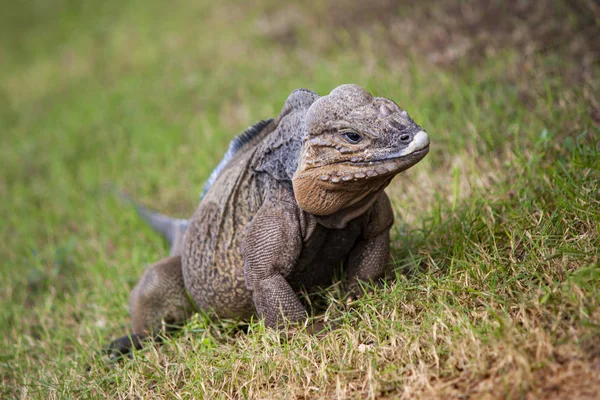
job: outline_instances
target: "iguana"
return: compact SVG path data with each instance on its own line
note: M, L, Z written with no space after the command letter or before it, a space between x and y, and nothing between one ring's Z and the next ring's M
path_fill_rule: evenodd
M112 342L111 349L120 353L141 347L141 339L159 334L162 324L182 324L196 308L211 311L219 317L246 319L255 314L264 319L265 326L278 328L286 321L306 321L307 313L296 292L331 284L336 267L342 264L347 272L349 290L359 295L359 281L374 281L381 277L389 257L389 232L393 222L393 211L384 189L395 175L419 162L429 151L429 136L399 106L389 99L376 97L357 85L341 85L323 98L305 88L292 91L278 118L259 122L234 139L222 161L209 178L199 205L189 220L173 219L142 208L138 209L171 244L171 256L149 266L131 293L130 305L133 333Z

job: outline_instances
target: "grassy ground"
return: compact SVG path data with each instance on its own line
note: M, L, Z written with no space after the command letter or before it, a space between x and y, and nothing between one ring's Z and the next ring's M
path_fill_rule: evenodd
M368 2L333 0L316 8L310 1L284 6L273 0L255 2L131 1L78 2L63 0L34 0L6 4L0 17L0 261L0 398L191 398L596 398L600 392L600 126L598 47L600 9L594 1L481 2L420 2L417 7L384 0ZM187 216L194 208L202 185L233 136L257 120L277 115L290 90L303 86L324 94L341 83L359 83L375 94L396 99L430 134L433 150L424 161L394 181L389 189L397 216L392 237L394 267L389 285L345 308L336 285L323 294L329 305L324 317L340 322L339 327L319 338L299 333L284 338L252 321L245 334L234 321L211 322L199 315L163 346L149 347L122 364L95 358L96 350L128 330L127 296L146 265L167 254L163 242L105 188L109 182L124 188L144 203L174 215Z

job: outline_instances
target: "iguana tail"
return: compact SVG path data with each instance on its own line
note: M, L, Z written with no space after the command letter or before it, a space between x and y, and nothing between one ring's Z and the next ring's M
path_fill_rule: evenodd
M173 218L149 209L137 203L124 193L119 193L119 196L127 203L134 205L139 215L151 226L153 230L159 233L163 236L170 246L170 255L172 256L181 254L181 248L185 232L189 224L188 219L183 219Z
M171 247L170 255L179 255L181 252L181 247L184 235L189 223L188 219L181 219L173 218L168 216L148 209L140 205L135 204L139 214L153 229L164 237Z

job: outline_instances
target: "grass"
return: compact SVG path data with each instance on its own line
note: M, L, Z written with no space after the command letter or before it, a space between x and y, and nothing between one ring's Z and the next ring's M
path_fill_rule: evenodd
M378 0L366 9L356 2L338 0L313 8L308 1L285 6L270 0L261 0L250 6L235 2L105 2L94 4L59 0L30 1L28 5L10 3L0 17L0 196L0 260L0 397L5 398L416 398L594 398L600 390L600 142L599 113L600 72L593 37L599 31L594 2L537 2L528 9L512 4L478 2L410 5ZM304 86L323 94L348 81L362 85L375 94L396 99L430 134L433 150L424 161L394 181L388 190L397 215L392 234L393 263L387 285L345 307L337 284L322 294L328 305L324 318L337 321L337 328L319 337L298 333L283 336L252 320L244 330L237 321L211 321L201 314L162 346L151 346L123 363L112 363L95 355L109 340L128 331L128 294L146 266L168 253L161 240L106 189L108 183L124 187L145 204L181 217L192 212L203 184L233 136L257 120L276 115L291 89Z

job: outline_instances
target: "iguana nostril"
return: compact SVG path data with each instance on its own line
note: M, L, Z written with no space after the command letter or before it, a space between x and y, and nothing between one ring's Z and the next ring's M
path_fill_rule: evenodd
M406 134L405 134L400 137L401 142L402 141L405 142L410 140L410 135Z

